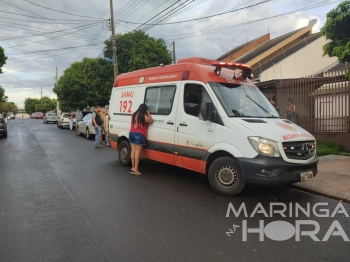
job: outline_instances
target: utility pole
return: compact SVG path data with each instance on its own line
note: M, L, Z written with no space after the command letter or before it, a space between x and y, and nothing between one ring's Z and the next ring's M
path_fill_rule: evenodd
M114 21L113 3L113 0L110 0L110 4L111 20L110 19L111 25L111 31L112 33L111 40L113 52L113 56L114 74L114 79L117 77L118 73L117 57L116 44L115 28Z
M175 42L174 40L172 44L173 48L173 63L176 64L176 60L175 51Z
M42 103L42 85L41 87L41 105Z

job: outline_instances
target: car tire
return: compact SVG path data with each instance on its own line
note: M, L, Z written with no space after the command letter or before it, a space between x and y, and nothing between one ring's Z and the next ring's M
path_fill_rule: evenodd
M64 126L60 125L60 129L63 129L63 127Z
M131 149L130 145L128 141L124 140L118 146L118 157L121 164L125 166L130 166L131 164L131 159L130 152L131 154Z
M57 128L59 128L59 125L57 121L56 125L57 123Z
M88 128L86 130L86 138L89 139L91 138L90 132Z
M208 173L208 179L210 184L214 191L220 194L225 195L229 195L231 196L236 195L242 191L245 187L245 183L241 169L239 165L236 160L230 157L221 157L213 161L209 168Z
M8 131L4 132L3 131L2 136L3 138L7 138L7 134L8 136L7 132Z

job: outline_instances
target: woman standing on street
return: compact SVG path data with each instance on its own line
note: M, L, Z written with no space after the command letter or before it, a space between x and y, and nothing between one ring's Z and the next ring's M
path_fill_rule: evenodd
M74 117L72 112L70 112L69 115L69 124L70 130L73 130L73 117Z
M153 120L149 111L146 104L141 104L137 110L137 111L133 113L131 123L131 127L129 135L129 139L131 146L131 159L132 163L131 174L137 175L141 175L138 169L140 155L142 148L145 144L148 130L148 124L152 124Z

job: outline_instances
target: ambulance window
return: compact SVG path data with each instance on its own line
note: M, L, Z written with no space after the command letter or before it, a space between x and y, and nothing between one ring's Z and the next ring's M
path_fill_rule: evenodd
M162 86L158 87L150 87L146 89L145 102L143 103L147 104L149 110L151 114L160 115L169 115L171 112L174 97L175 91L175 86Z
M185 86L184 99L184 108L186 113L190 115L192 115L198 117L200 110L201 103L212 103L212 101L209 95L203 86L195 84L186 84Z

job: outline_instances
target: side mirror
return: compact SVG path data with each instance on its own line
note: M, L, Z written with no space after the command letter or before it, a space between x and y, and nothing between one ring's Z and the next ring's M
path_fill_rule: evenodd
M213 117L212 103L202 103L200 107L200 112L198 116L200 120L206 121L209 120L215 120L211 117Z

